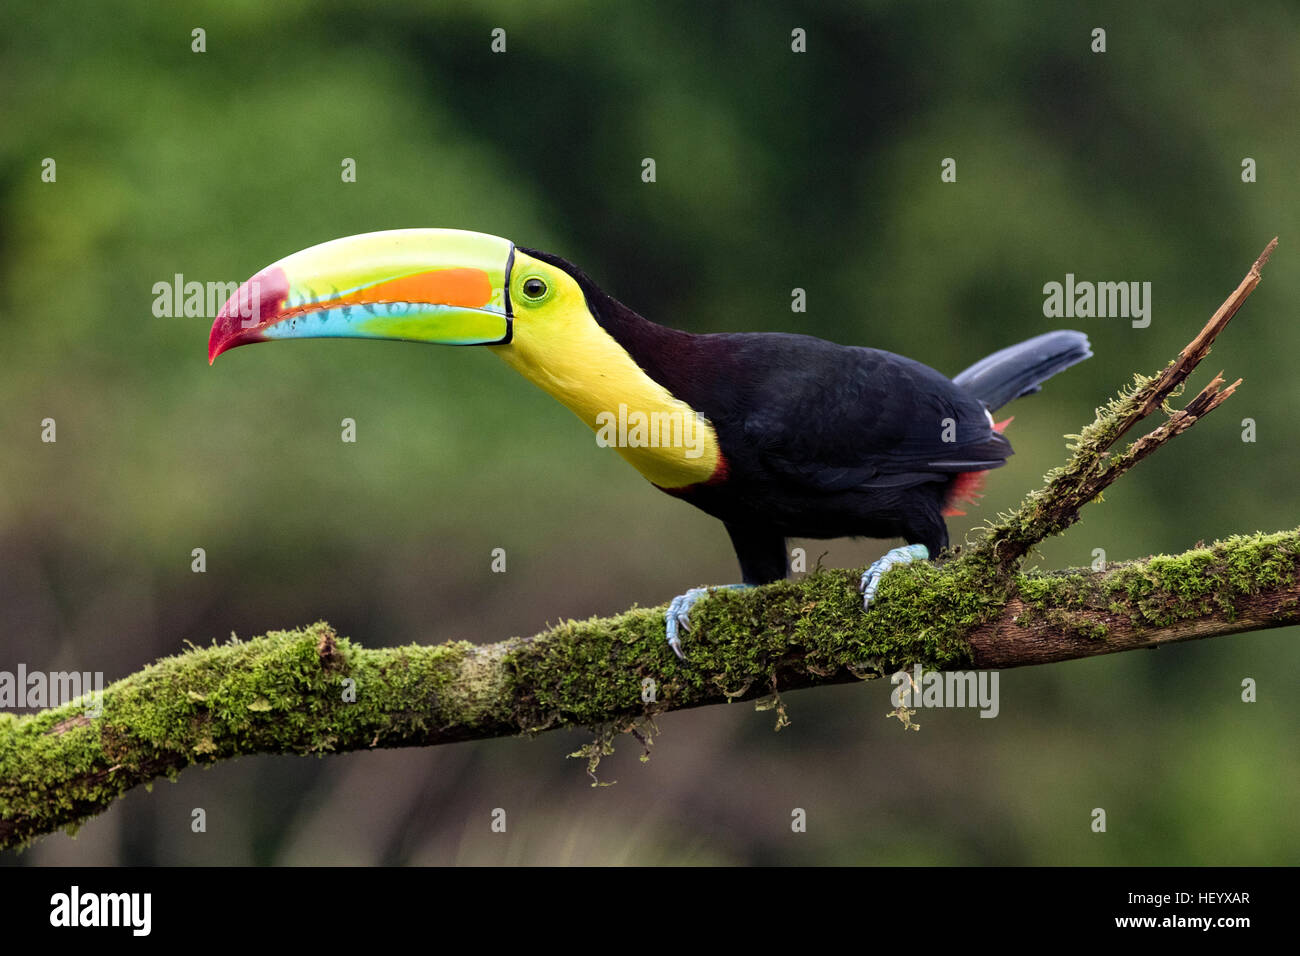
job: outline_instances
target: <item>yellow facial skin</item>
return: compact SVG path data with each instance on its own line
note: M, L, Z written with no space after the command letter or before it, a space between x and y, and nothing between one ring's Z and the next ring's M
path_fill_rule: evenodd
M675 416L694 430L688 443L676 447L664 435L655 447L628 447L637 441L615 445L617 452L651 482L667 490L681 488L713 478L720 456L715 430L702 419L696 429L694 411L647 375L591 315L582 291L574 279L562 270L516 250L510 292L515 325L511 344L488 346L511 367L565 405L597 434L612 434L607 424L622 411L635 422L637 416ZM545 283L545 291L537 295L537 286L530 279Z

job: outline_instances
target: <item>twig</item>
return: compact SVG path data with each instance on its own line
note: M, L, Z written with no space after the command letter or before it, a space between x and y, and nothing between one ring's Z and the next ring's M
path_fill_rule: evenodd
M1165 404L1208 353L1215 340L1261 280L1261 271L1279 242L1275 237L1266 247L1234 292L1226 299L1194 339L1158 375L1148 378L1135 375L1135 383L1098 411L1095 420L1083 430L1072 447L1071 461L1045 476L1046 486L1029 494L1015 511L1002 517L963 558L985 564L993 575L1005 578L1040 541L1060 533L1078 520L1080 510L1134 465L1218 407L1234 393L1241 379L1222 389L1222 372L1182 410L1169 410ZM1120 455L1112 459L1107 451L1137 423L1162 407L1170 415L1166 422L1129 445Z

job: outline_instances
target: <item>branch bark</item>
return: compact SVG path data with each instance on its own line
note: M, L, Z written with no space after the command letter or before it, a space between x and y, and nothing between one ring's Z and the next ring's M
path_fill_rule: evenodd
M0 713L0 848L13 847L101 812L131 788L190 767L251 753L323 754L382 747L421 746L571 727L594 729L596 740L582 751L592 770L617 735L628 731L648 745L661 712L766 697L783 715L781 691L879 677L917 664L936 669L1005 668L1073 659L1175 642L1300 623L1300 529L1232 538L1180 554L1115 565L1105 571L1024 572L1019 565L1035 544L1073 523L1080 508L1131 467L1231 396L1219 375L1180 411L1166 405L1256 284L1275 239L1240 286L1191 344L1159 376L1143 379L1107 406L1078 438L1070 462L966 551L936 565L917 565L886 575L870 613L862 614L857 571L826 571L748 591L720 591L694 607L686 661L679 661L664 642L662 608L632 610L615 617L565 623L537 636L494 643L367 649L338 636L327 623L189 651L154 664L106 688L100 716L87 716L84 701L25 716ZM1113 458L1107 451L1129 428L1160 408L1167 420Z

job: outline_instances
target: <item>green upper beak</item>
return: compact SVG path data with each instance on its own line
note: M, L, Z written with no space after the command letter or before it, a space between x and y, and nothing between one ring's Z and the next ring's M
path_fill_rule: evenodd
M221 353L238 345L284 338L345 337L388 339L457 345L507 344L513 336L509 286L515 244L505 239L480 233L448 229L409 229L369 233L333 240L293 254L270 265L243 284L224 305L212 325L209 342L210 364Z

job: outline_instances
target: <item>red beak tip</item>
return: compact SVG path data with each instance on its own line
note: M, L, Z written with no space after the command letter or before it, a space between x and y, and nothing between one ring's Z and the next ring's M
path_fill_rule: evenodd
M219 340L215 340L209 344L209 366L213 365L217 357L238 344L242 344L237 337L229 336L224 336Z
M234 347L262 340L262 336L243 319L252 316L263 322L262 317L269 317L266 321L273 321L289 292L289 282L282 268L276 267L262 271L246 282L226 301L213 323L209 338L209 365L213 365L217 356Z
M216 328L214 328L210 338L208 351L209 365L213 365L217 356L224 350L224 342L218 337Z

